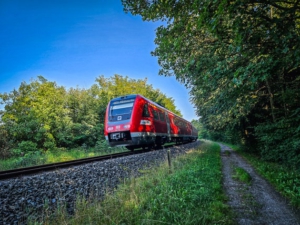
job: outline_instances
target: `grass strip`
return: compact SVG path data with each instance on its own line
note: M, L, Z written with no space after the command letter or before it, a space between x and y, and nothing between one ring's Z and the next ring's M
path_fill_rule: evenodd
M67 213L57 212L55 216L46 218L43 224L105 224L126 224L130 225L139 224L211 224L233 224L232 219L232 214L229 208L225 203L226 199L222 187L222 179L220 153L220 148L218 144L208 141L204 141L201 146L196 149L189 151L186 155L178 157L172 161L172 174L169 170L168 163L164 162L161 166L147 171L143 171L144 175L138 178L133 178L127 181L122 185L112 194L108 194L102 202L91 202L84 200L77 201L75 214L69 217Z
M65 149L61 150L61 149L44 152L36 151L38 152L31 152L22 157L13 157L9 159L1 160L0 158L0 171L2 171L26 167L41 165L52 163L62 162L91 157L122 152L129 151L124 148L116 148L118 147L111 148L107 147L107 151L100 149L92 148L87 150L79 149L81 148L67 150Z
M233 178L235 178L241 181L242 182L247 183L245 184L250 184L252 179L251 175L244 169L240 167L235 167L234 170Z

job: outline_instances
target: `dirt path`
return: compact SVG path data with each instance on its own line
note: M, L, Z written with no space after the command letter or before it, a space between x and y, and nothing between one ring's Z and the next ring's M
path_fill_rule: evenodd
M232 208L235 214L236 220L238 224L245 225L300 225L300 219L292 209L288 206L286 201L280 196L268 182L259 176L247 162L228 147L221 144L221 157L223 165L222 171L223 173L223 185L228 198L228 203ZM246 170L252 176L252 181L250 185L238 181L232 178L234 167L240 167Z

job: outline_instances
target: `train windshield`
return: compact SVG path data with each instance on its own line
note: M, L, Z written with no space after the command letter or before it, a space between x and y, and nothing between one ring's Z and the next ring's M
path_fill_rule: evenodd
M133 107L134 101L136 99L128 99L124 100L116 100L111 102L109 110L109 120L112 121L118 121L123 120L130 119Z

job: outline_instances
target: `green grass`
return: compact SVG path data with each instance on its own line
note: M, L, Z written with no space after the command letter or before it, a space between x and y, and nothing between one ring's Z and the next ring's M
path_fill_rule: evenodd
M40 152L35 152L29 153L22 157L15 157L8 159L4 160L0 160L0 171L8 170L13 169L32 166L47 164L52 163L68 161L73 160L90 157L126 151L129 151L123 147L119 148L115 147L116 148L110 148L108 146L100 150L95 148L88 149L84 149L80 148L67 150L68 149L57 149L53 151L48 151L44 153Z
M185 155L172 160L172 172L169 171L168 163L164 162L161 166L151 170L143 171L144 175L138 178L133 178L125 182L112 194L108 194L102 202L92 202L84 200L77 200L75 214L70 217L61 210L56 212L55 216L48 216L41 224L124 224L132 225L137 224L200 224L233 224L232 214L229 208L225 203L226 199L222 187L222 179L220 153L220 148L217 144L205 141L199 148L190 151Z
M275 188L279 192L285 197L289 200L292 205L300 210L300 170L295 168L289 168L285 166L275 163L267 162L262 160L258 157L252 154L246 153L248 152L241 151L239 147L231 145L227 145L240 153L243 157L247 159L260 175L267 179Z
M234 169L234 173L233 178L235 178L241 181L242 182L249 184L251 183L252 178L250 174L244 169L240 167L235 167Z
M79 159L84 158L116 153L129 151L124 147L109 147L105 141L100 147L96 148L77 148L73 149L57 148L55 150L49 151L43 153L38 151L39 152L33 152L29 153L22 157L14 157L7 159L0 159L0 171L2 171L20 168L46 164L53 163L62 162ZM171 143L165 144L165 148L170 145L174 145L176 143Z

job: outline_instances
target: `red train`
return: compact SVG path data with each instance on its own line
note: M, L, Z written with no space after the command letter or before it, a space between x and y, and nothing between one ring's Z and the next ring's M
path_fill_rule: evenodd
M125 146L130 150L134 150L135 148L144 147L160 146L168 142L189 142L196 141L198 137L198 131L193 127L191 123L178 116L154 102L140 95L128 95L112 99L109 103L106 110L104 134L110 146Z

